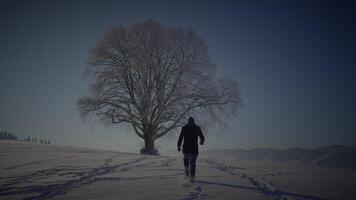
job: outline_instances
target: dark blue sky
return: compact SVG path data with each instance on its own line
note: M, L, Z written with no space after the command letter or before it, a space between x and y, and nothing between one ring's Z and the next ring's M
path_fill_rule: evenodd
M279 147L302 146L310 147L333 144L343 144L356 146L355 104L356 78L356 38L356 5L350 1L173 1L1 1L0 8L0 129L7 129L22 137L29 135L50 139L57 143L134 151L143 143L129 134L124 134L128 130L117 127L105 127L95 122L82 122L76 109L76 100L87 93L86 81L82 77L89 51L109 28L116 25L130 26L134 23L153 18L165 25L172 25L194 30L209 45L211 54L218 67L218 76L227 76L238 81L242 92L243 104L238 118L228 122L230 129L218 131L214 129L207 130L209 144L206 148L222 148ZM177 135L173 133L160 141L161 149L175 149Z

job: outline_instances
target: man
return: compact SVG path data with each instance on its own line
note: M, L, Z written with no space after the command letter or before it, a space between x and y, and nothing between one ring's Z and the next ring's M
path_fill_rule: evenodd
M182 129L179 137L178 144L178 151L182 150L181 149L181 145L183 138L184 140L183 145L184 163L186 176L189 177L189 171L190 173L190 182L194 182L196 167L196 160L199 152L198 151L198 136L200 139L200 145L203 145L205 139L201 131L200 127L196 125L193 117L189 117L188 122Z

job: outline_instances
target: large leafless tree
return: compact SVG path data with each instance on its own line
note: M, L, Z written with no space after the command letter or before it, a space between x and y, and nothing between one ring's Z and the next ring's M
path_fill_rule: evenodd
M157 22L149 20L127 28L119 26L108 32L91 52L87 68L85 73L90 87L90 95L78 99L78 108L82 117L93 115L103 121L116 124L123 123L131 124L134 131L145 143L144 153L151 154L157 153L154 146L154 141L185 123L187 115L199 116L205 119L217 119L222 115L227 116L236 115L240 101L240 97L237 83L231 80L225 79L218 80L215 76L216 68L209 55L207 46L202 39L193 32L174 27L166 27Z

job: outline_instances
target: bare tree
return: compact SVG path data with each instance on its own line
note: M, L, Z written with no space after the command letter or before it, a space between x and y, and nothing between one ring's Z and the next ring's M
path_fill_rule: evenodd
M103 121L116 124L123 123L131 124L134 131L146 143L142 153L151 154L157 153L154 147L154 141L180 126L185 122L188 115L202 116L206 119L216 119L221 116L236 115L240 100L239 90L236 82L226 79L219 80L215 78L216 67L208 53L208 48L204 41L192 31L188 31L175 27L166 27L157 22L151 20L139 23L129 28L117 27L108 32L91 52L85 75L88 79L91 95L78 99L78 108L83 118L91 114Z

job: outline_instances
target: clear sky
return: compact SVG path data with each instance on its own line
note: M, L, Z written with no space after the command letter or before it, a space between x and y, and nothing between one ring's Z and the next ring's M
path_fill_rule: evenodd
M0 0L0 129L6 129L23 138L29 135L39 138L50 139L53 143L76 145L135 152L144 144L128 129L116 126L106 127L95 121L82 121L76 108L77 99L88 92L86 82L82 76L85 69L89 51L109 28L118 25L130 26L135 23L150 19L156 20L165 25L171 25L193 30L204 39L209 46L211 55L218 67L218 76L227 76L239 82L243 101L239 117L228 122L229 129L208 129L204 132L207 136L206 146L202 149L215 148L238 148L271 147L281 148L294 146L311 147L334 144L356 145L355 101L356 81L356 38L356 5L351 1L220 1L102 1L32 1ZM157 141L158 147L162 150L176 149L177 131Z

